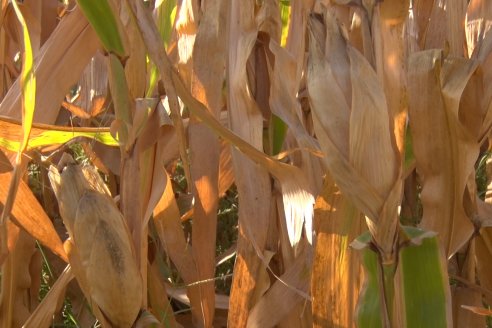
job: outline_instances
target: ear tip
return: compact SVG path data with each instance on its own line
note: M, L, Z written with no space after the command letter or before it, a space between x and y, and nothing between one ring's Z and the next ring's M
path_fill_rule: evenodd
M63 153L56 167L59 173L61 173L65 167L72 165L76 165L77 164L76 162L71 155L67 153Z

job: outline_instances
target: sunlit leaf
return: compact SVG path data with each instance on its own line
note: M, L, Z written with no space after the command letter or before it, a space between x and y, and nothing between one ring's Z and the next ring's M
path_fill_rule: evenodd
M108 0L78 0L77 2L92 26L98 35L102 43L108 52L116 54L122 59L125 55L125 51L122 39L120 35L120 29L119 16L116 16Z

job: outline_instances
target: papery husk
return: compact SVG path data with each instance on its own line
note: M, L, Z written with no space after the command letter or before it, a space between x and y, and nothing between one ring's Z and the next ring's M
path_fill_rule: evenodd
M95 169L88 167L82 167L69 163L60 174L54 166L50 168L49 177L60 206L60 212L80 261L81 267L74 270L77 280L81 280L85 294L97 305L112 324L116 327L131 327L140 311L142 292L142 280L135 259L135 254L128 229L122 215L113 202L105 185Z

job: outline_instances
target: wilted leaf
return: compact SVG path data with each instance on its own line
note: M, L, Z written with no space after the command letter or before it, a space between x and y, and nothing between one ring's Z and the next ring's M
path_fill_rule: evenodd
M355 309L361 286L361 277L362 269L359 257L353 250L349 249L349 243L363 231L365 223L361 220L360 213L348 201L333 184L327 182L323 191L316 201L314 219L314 227L317 235L311 281L311 289L314 326L320 328L329 326L342 327L354 327Z
M202 123L197 121L195 117L191 116L188 130L190 153L191 190L195 200L194 205L192 243L199 246L192 249L199 275L198 279L204 281L215 277L215 262L218 200L219 194L219 173L220 145L218 137ZM191 91L194 97L201 101L215 117L219 117L222 105L222 90L225 61L225 21L221 18L225 12L227 1L214 1L204 6L204 11L200 21L193 50L191 65ZM215 290L213 281L199 285L201 300L200 306L203 310L203 318L199 318L205 326L209 325L213 320L215 309ZM192 38L192 35L186 35L185 38ZM186 25L192 25L191 21ZM182 42L180 37L178 44Z
M21 180L19 187L18 194L13 206L12 213L12 220L18 225L24 229L32 236L38 240L44 245L66 262L68 261L67 256L63 248L60 238L54 228L52 222L26 183ZM8 191L8 184L11 178L11 173L2 173L0 176L0 199L4 204Z
M69 89L77 80L80 74L99 47L97 36L84 17L79 8L75 8L72 12L64 17L51 36L41 49L39 55L35 57L34 64L37 79L36 106L44 110L34 112L34 122L54 123L60 108L59 104ZM17 79L0 105L0 114L17 120L21 119L20 81Z
M471 0L468 5L466 15L465 28L468 57L472 57L473 53L477 52L477 46L479 48L485 36L489 31L492 25L492 4L490 1L482 0Z
M148 269L148 276L149 304L151 308L151 311L154 316L154 319L157 319L157 323L161 323L166 328L172 328L176 327L176 323L175 318L173 313L173 309L169 301L166 297L163 297L163 295L167 295L165 285L160 275L156 261Z
M46 328L50 327L56 310L60 301L60 298L64 296L67 284L74 278L71 268L69 264L50 289L48 293L40 304L23 325L23 327L28 328Z
M295 309L296 306L303 301L308 302L307 290L309 290L310 280L310 268L312 264L312 248L308 245L303 245L298 257L293 264L272 286L258 301L252 309L248 318L247 327L273 327L279 323L282 319ZM301 326L305 318L298 318L293 326Z
M196 265L190 248L185 238L180 219L180 215L169 176L166 173L166 187L162 196L155 207L153 217L159 237L163 247L180 274L186 284L190 284L198 281L198 274ZM198 286L190 286L187 291L188 296L192 304L200 304L200 296ZM200 308L192 307L193 315L198 318L202 318L202 313Z
M491 316L492 314L492 310L474 306L462 305L461 307L474 313L483 316Z
M484 227L480 229L480 233L474 240L476 249L477 273L481 286L489 290L492 290L492 263L488 260L492 254L492 227ZM485 298L489 304L492 302L492 297L487 294Z
M314 126L321 148L325 153L324 162L341 190L369 219L368 226L384 256L391 256L397 224L396 213L402 184L399 179L400 161L398 151L394 146L394 135L390 129L390 119L385 96L376 73L365 58L356 50L346 42L335 19L329 11L325 11L324 16L310 16L310 53L307 80L310 101L312 105Z
M452 255L467 242L473 231L473 225L463 209L463 197L468 177L474 170L474 164L478 156L479 146L473 135L463 124L459 111L461 98L466 85L477 66L477 62L455 58L447 58L437 49L413 54L410 58L409 69L409 111L413 145L416 162L417 172L423 177L421 198L424 213L421 224L424 228L438 232L440 239L444 246L448 257Z
M16 238L14 246L6 260L2 265L2 273L0 301L0 325L7 327L19 327L26 321L30 314L29 303L29 289L31 286L32 279L30 275L29 267L33 255L35 251L35 241L29 234L22 230L16 232L14 227L9 226L9 236ZM18 234L17 238L11 235Z

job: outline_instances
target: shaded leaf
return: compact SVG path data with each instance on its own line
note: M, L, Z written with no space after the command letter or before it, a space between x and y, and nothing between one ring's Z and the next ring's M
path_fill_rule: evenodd
M409 69L409 109L413 146L416 162L417 172L423 177L421 198L424 213L421 224L424 228L438 232L440 239L444 246L448 257L455 253L470 237L473 231L473 225L463 209L463 197L467 179L473 170L479 149L477 141L473 139L472 135L462 123L459 116L460 100L466 85L477 66L477 62L444 57L440 50L431 50L414 54L410 58Z
M60 299L64 296L66 287L70 281L74 278L70 265L68 265L50 289L47 295L45 296L40 304L23 325L23 327L30 328L44 328L50 327L56 310L57 310Z

